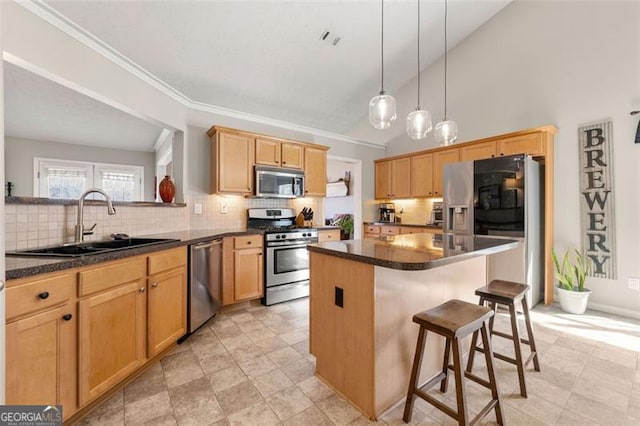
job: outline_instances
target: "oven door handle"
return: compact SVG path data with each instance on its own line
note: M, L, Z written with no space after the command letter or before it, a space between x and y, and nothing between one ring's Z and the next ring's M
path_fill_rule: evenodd
M284 241L281 241L277 242L269 242L267 243L267 247L280 247L285 246L300 247L305 246L308 244L312 243L312 241L302 241L298 242Z

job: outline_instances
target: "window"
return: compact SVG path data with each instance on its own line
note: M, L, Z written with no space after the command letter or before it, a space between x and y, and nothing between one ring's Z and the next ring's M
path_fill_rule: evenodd
M78 199L86 189L96 187L102 189L115 201L138 201L142 199L143 166L120 165L39 158L34 158L34 196L39 197L70 199ZM89 198L93 198L94 194L91 194Z

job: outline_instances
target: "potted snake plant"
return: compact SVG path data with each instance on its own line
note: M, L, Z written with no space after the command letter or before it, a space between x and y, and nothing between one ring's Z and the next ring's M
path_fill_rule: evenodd
M574 250L575 256L575 261L570 260L570 249L566 249L561 261L554 250L552 250L552 256L555 269L555 275L558 280L558 292L561 309L566 312L574 314L583 314L587 308L588 298L591 293L590 289L584 287L585 282L590 269L589 258L584 258L578 250Z

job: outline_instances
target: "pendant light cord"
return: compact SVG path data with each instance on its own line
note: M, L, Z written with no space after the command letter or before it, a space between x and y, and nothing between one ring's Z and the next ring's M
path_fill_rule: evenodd
M418 23L417 46L417 54L418 76L418 89L417 110L420 110L420 101L421 83L421 79L420 72L421 74L420 59L420 0L418 0L418 17L417 19Z
M381 92L379 93L383 94L384 92L384 0L381 0Z
M447 119L447 17L448 7L447 0L445 0L444 28L444 43L445 47L444 60L444 121L448 120Z

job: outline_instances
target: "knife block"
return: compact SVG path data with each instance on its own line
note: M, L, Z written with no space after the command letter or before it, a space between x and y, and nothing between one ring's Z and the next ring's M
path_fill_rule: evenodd
M305 220L303 215L301 214L303 213L299 213L296 217L296 225L300 227L309 227L309 228L313 226L313 221L311 220Z

